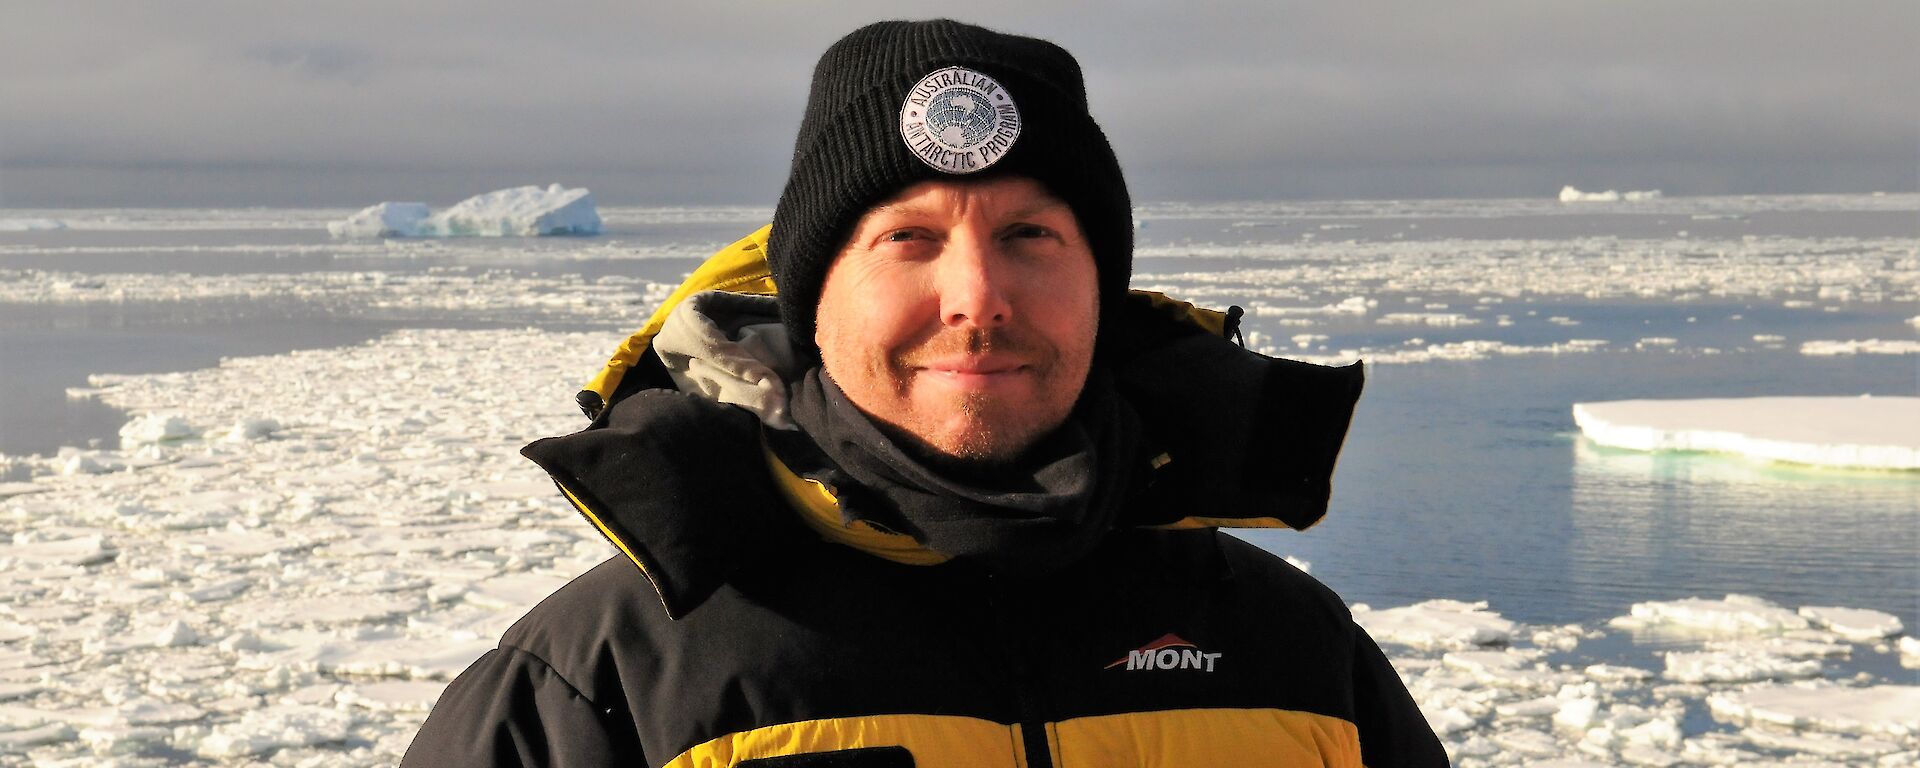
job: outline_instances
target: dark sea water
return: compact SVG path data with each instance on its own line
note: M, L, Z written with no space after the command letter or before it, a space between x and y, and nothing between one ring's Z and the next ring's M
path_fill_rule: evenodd
M1894 612L1911 628L1920 620L1920 479L1912 473L1819 470L1755 463L1738 457L1696 454L1649 454L1596 447L1580 438L1571 418L1571 404L1589 400L1766 395L1915 394L1916 357L1813 358L1787 353L1698 356L1625 352L1378 367L1372 373L1336 474L1333 503L1325 521L1306 532L1262 531L1242 534L1262 546L1311 561L1314 574L1349 599L1388 607L1434 597L1487 601L1505 616L1532 624L1591 622L1626 614L1632 602L1745 593L1791 606L1836 604Z

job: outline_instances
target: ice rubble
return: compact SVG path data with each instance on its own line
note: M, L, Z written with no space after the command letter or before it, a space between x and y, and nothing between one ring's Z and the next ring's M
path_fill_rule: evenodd
M384 202L364 209L343 220L327 224L328 231L336 237L419 237L488 236L586 235L599 233L603 224L587 188L566 188L556 183L547 187L527 186L498 190L468 198L434 215L424 203Z
M517 456L517 447L535 436L577 428L578 416L567 404L574 379L619 340L616 334L415 331L361 347L225 360L219 368L180 374L96 378L96 397L141 408L125 432L136 439L122 449L72 449L66 457L31 458L34 493L0 493L0 618L0 764L13 755L40 762L186 753L219 765L266 761L320 765L392 764L446 681L489 648L504 628L541 597L610 553L609 546L571 519L537 469ZM61 466L79 458L108 472L62 474ZM266 377L286 385L259 389Z
M1560 191L1558 198L1561 203L1584 203L1607 202L1645 202L1661 199L1663 193L1659 190L1629 191L1623 193L1612 189L1601 192L1584 192L1568 184Z
M1588 438L1599 445L1645 451L1678 450L1734 453L1758 459L1821 466L1905 470L1920 469L1920 397L1771 397L1671 400L1635 400L1574 404L1573 419Z

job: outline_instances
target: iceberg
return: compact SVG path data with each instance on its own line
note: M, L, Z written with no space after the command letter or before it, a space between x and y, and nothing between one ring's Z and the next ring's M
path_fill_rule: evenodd
M471 197L435 215L424 203L385 202L363 209L347 219L327 224L334 237L420 237L590 235L599 233L602 223L588 189L566 188L556 183L544 188L532 185L498 190Z
M1584 192L1568 184L1559 192L1559 200L1563 203L1618 202L1645 202L1659 199L1663 196L1661 190L1631 190L1623 193L1612 189L1601 192Z
M589 191L584 188L567 189L557 183L548 187L526 186L494 191L469 198L432 217L427 225L428 234L443 236L583 235L598 234L602 223Z
M0 232L17 232L61 230L68 228L64 221L42 218L27 218L25 219L0 219Z
M407 237L420 236L423 225L430 215L429 207L423 203L401 202L383 202L363 209L344 220L327 223L328 232L335 237Z
M1574 404L1573 419L1588 439L1599 445L1642 451L1700 451L1732 453L1762 460L1819 466L1920 471L1920 397L1764 397L1675 400L1635 400Z

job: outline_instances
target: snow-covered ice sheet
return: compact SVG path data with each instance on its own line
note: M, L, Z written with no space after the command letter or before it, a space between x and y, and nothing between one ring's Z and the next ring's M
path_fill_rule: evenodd
M1758 459L1821 466L1905 470L1920 469L1920 397L1766 397L1672 400L1633 400L1574 404L1573 419L1588 438L1600 445L1644 451L1678 450L1733 453Z

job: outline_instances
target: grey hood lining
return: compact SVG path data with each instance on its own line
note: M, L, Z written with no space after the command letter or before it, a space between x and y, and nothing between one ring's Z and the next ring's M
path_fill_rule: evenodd
M679 391L743 408L752 413L767 427L784 430L798 429L790 415L789 379L799 373L791 336L780 319L777 300L773 297L713 290L691 295L671 312L651 344Z

